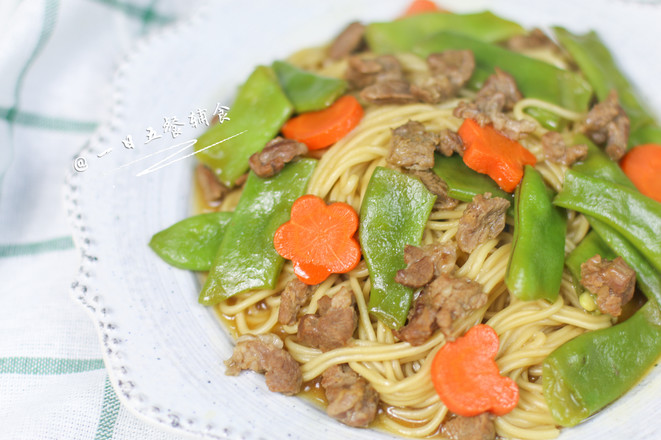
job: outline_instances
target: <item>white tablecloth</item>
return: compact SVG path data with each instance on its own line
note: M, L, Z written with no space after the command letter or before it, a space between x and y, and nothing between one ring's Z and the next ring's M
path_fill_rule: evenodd
M120 62L137 42L151 32L174 23L192 13L197 1L138 0L1 0L0 5L0 374L0 439L167 439L176 438L138 419L121 405L108 379L96 330L83 308L72 301L69 290L81 261L73 242L62 195L65 175L78 151L110 114L113 75Z

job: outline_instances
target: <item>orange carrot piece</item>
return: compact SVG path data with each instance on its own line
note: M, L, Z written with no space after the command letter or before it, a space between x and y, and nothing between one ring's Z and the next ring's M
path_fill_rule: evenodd
M489 175L502 189L508 192L513 192L523 176L523 169L525 165L536 165L536 157L520 144L499 132L490 125L480 126L474 119L465 119L457 132L465 145L463 159L466 165L477 172Z
M333 273L345 273L355 269L361 258L360 246L354 236L358 228L358 214L349 204L338 202L328 205L319 197L307 194L297 199L291 208L291 219L277 229L274 238L274 245L277 252L286 259L292 260L296 276L303 282L309 285L319 284Z
M439 12L443 11L433 1L427 0L413 0L403 15L404 17L430 12Z
M519 393L518 386L511 378L501 376L494 360L499 348L499 337L489 325L480 324L473 327L463 336L452 342L447 342L433 358L431 370L433 384L442 401L450 411L462 416L470 417L488 411L495 415L504 415L514 409L518 403Z
M620 161L620 165L625 174L628 176L641 193L661 203L661 145L657 144L644 144L632 148Z
M341 97L326 109L303 113L287 121L281 131L286 138L294 139L307 145L310 150L326 148L341 139L353 129L361 120L364 112L362 107L356 98L350 95L346 95Z

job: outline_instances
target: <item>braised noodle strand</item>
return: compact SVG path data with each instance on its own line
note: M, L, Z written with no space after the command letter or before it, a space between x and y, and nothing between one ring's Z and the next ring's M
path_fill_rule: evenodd
M291 264L286 263L276 289L245 292L216 306L220 315L233 321L233 329L238 335L274 332L284 337L286 348L301 365L304 382L312 382L332 365L345 363L371 383L381 396L382 408L375 423L391 432L407 437L423 438L438 433L447 411L434 389L430 379L431 360L446 339L439 330L423 345L413 346L406 342L398 342L389 328L369 316L367 305L370 288L369 274L364 262L346 275L333 275L318 286L310 302L301 313L316 313L318 300L325 295L332 295L345 286L354 293L359 311L357 337L348 346L325 352L298 344L296 340L297 325L279 325L277 319L281 291L294 276ZM611 326L611 316L588 314L581 308L569 274L565 272L559 298L552 304L544 300L522 301L510 295L505 286L504 279L511 247L511 233L503 232L496 238L482 244L468 256L458 260L457 276L465 276L480 283L489 299L486 305L455 322L453 329L458 334L462 334L477 323L484 322L493 327L500 337L500 349L496 361L502 374L511 377L519 385L520 395L518 406L509 414L496 418L496 433L505 438L539 439L555 438L559 433L542 395L541 363L553 350L581 333ZM391 130L411 120L421 121L428 130L457 129L461 121L451 115L459 99L437 105L417 104L368 108L362 121L352 133L337 143L322 156L309 185L308 192L330 201L346 202L358 210L371 174L377 166L386 166ZM462 203L453 210L433 211L427 223L422 244L452 240L466 204ZM538 159L538 168L549 185L557 189L562 183L565 166L543 162L539 137L546 131L539 128L522 142ZM587 232L589 225L583 216L569 213L565 252L571 251ZM523 99L514 111L515 117L526 117L522 111L530 104L540 108L544 103ZM545 108L571 120L577 120L582 116L548 104ZM229 211L239 197L231 195L220 208Z

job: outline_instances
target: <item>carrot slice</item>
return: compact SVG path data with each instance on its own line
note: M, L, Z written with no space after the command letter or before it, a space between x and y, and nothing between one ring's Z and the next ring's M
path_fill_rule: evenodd
M452 342L447 342L433 358L431 370L433 384L440 398L450 411L465 417L475 416L487 411L497 415L504 415L514 409L518 403L519 393L518 386L511 378L501 376L494 360L499 348L499 337L489 325L480 324L473 327L463 336Z
M319 197L312 195L304 195L295 201L291 210L291 219L277 229L274 238L274 246L277 252L286 259L292 260L296 276L303 282L310 285L322 283L331 273L345 273L354 269L359 263L361 256L360 246L354 236L358 228L358 214L349 204L338 202L328 205Z
M404 17L409 16L430 12L439 12L443 11L432 1L428 0L413 0L403 15Z
M465 145L463 159L466 165L477 172L489 175L502 189L508 192L513 192L523 176L524 165L535 165L536 157L519 143L507 137L499 132L490 125L480 126L474 119L465 119L457 132Z
M661 203L661 145L657 144L642 144L631 149L620 161L620 166L624 172L631 180L641 193Z
M353 129L361 120L364 112L362 107L356 98L350 95L345 95L334 102L331 106L322 110L303 113L287 121L282 128L282 133L286 137L306 144L310 150L326 148L341 139Z

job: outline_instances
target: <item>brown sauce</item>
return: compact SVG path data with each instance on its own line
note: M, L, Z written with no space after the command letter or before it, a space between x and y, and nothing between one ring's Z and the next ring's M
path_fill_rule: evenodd
M617 319L617 323L623 322L628 319L637 311L647 302L645 295L640 292L640 290L636 289L633 298L626 304L622 307L622 311L620 315Z

